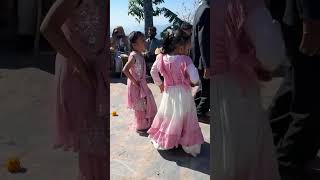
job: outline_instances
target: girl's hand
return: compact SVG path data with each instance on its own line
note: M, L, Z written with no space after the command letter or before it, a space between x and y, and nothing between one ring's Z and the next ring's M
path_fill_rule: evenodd
M205 68L204 71L204 73L203 78L206 79L210 79L210 72L209 68Z
M320 55L320 42L319 44L320 38L319 32L320 30L320 21L306 21L304 22L303 23L303 35L300 46L300 51L305 54L310 56L319 55Z
M140 82L135 80L133 81L132 81L135 86L140 87Z
M75 64L74 71L75 74L76 72L82 82L91 87L92 88L96 88L96 83L97 85L96 78L93 71L90 71L87 67L84 62L79 62L81 63Z
M164 84L162 84L160 85L159 86L161 94L164 90Z

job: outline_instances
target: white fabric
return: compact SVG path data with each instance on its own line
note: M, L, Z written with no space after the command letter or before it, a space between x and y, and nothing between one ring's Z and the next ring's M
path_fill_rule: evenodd
M168 90L164 92L163 91L162 99L160 105L158 109L158 114L162 114L165 117L171 117L170 128L178 128L181 124L181 122L187 114L188 113L192 114L196 114L196 109L194 100L191 94L191 90L187 90L182 86L175 86L168 88ZM185 152L195 156L200 153L201 148L201 144L195 144L197 145L189 146L182 146ZM152 141L153 144L156 149L161 150L167 150L159 146L156 142ZM180 107L183 106L183 108Z
M201 145L199 144L195 144L197 145L186 146L182 146L183 150L187 153L190 154L195 157L199 154L200 154L201 150Z
M282 35L281 28L279 23L273 20L269 12L266 8L258 8L250 13L246 22L245 27L246 31L248 34L255 47L257 57L262 64L265 69L271 71L275 70L277 67L287 59L286 56L285 46Z
M211 87L213 91L213 111L214 119L212 128L214 140L213 168L214 170L213 179L224 180L237 180L241 179L250 180L280 180L276 155L276 151L273 142L272 130L266 112L263 110L260 93L259 84L254 84L246 90L246 95L242 95L242 89L229 72L214 77L212 81ZM275 70L285 58L285 50L284 45L278 25L274 24L270 15L265 9L259 8L250 14L246 26L246 30L256 49L258 59L267 70Z
M189 64L187 68L187 72L189 75L190 80L193 84L197 84L200 80L198 71L196 67L195 68L194 64Z
M158 112L162 114L166 117L171 117L176 120L182 120L185 115L190 112L196 110L193 108L194 102L192 101L194 101L191 95L191 90L187 90L183 87L178 85L177 86L173 86L169 88L165 91L163 93L161 102L159 107ZM183 105L184 108L180 108L182 107L179 105Z
M273 144L273 140L271 128L265 112L262 107L258 84L251 87L247 93L247 96L243 96L241 89L230 74L224 74L222 75L216 75L211 86L213 90L213 116L213 128L214 146L213 155L214 159L213 164L214 171L213 178L221 180L237 180L241 177L246 180L280 180L277 164L275 148Z
M187 153L190 154L195 157L199 154L200 154L201 150L201 145L197 144L196 145L188 146L182 146L183 150ZM151 141L154 147L158 150L168 150L166 149L161 147L158 143L151 139Z
M150 72L151 75L154 82L157 86L159 86L163 83L161 79L159 74L159 70L157 66L157 65L160 60L158 59L156 59L156 60L152 66Z

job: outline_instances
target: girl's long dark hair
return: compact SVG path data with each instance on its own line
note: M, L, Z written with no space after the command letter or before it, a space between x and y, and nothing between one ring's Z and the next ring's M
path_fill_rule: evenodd
M191 36L186 33L180 28L179 27L176 31L172 31L170 30L166 32L163 43L162 52L164 54L169 54L173 52L177 47L186 45L187 44L191 41Z
M130 51L134 51L132 43L133 44L137 42L137 41L140 37L144 37L144 34L142 32L138 31L134 31L129 34L129 39Z

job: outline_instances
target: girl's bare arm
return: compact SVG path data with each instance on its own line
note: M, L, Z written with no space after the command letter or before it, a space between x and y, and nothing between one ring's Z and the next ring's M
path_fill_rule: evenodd
M55 0L57 1L53 4L48 13L44 19L41 25L40 30L43 35L57 52L64 56L68 61L74 65L82 64L81 63L81 58L79 54L75 51L67 40L61 28L64 23L66 20L77 7L79 4L81 0Z
M69 63L75 67L81 80L85 83L95 88L96 86L95 78L86 65L82 58L72 47L66 38L61 28L65 21L69 18L71 14L77 7L82 0L56 0L50 9L48 13L44 19L41 25L40 30L41 32L55 50L67 59L67 63Z
M127 63L125 65L122 71L123 71L123 72L135 85L139 86L139 82L133 77L129 70L131 69L135 62L135 61L134 57L130 56Z

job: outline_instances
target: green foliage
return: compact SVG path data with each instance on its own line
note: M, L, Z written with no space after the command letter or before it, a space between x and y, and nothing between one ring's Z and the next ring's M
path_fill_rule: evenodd
M130 15L134 17L140 24L144 19L143 0L129 0L128 15ZM162 4L160 3L164 3L164 0L152 0L153 6L154 6L153 11L153 16L158 16L162 14L161 8L155 6Z
M169 18L169 22L173 24L174 25L181 25L183 22L184 21L180 19L177 14L176 14L170 10L164 7L162 8L161 9L161 13L165 16L163 17Z
M169 21L172 25L168 27L163 31L161 32L160 36L163 37L164 37L165 33L168 29L175 29L181 25L184 21L180 18L179 19L178 15L169 9L165 7L156 7L159 5L165 2L163 1L165 0L152 0L153 6L153 16L157 16L162 15L166 18L168 18ZM140 23L144 20L144 13L143 4L144 6L143 0L129 0L129 8L128 15L134 16L138 23Z
M138 22L139 23L144 19L143 2L143 0L129 0L128 13L128 15L130 15L134 17L135 17L135 18Z

